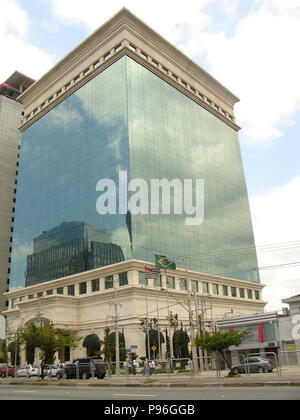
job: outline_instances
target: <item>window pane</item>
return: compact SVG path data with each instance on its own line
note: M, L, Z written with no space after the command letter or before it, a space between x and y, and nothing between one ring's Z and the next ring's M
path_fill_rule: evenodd
M79 287L79 291L80 295L82 294L86 294L87 292L87 284L85 281L84 283L80 283Z
M68 288L68 295L70 296L74 296L75 294L75 286L73 285L69 285Z
M113 282L113 276L109 276L105 278L105 289L110 289L114 287Z
M209 287L208 283L202 283L202 289L203 293L209 294Z
M231 287L231 293L232 297L236 297L237 296L237 292L235 287Z
M140 272L138 273L139 275L139 284L142 285L146 285L148 284L148 280L146 279L145 274L144 272Z
M215 284L213 284L213 293L217 295L219 294L219 285Z
M192 291L197 292L198 292L198 282L196 281L191 281L191 287Z
M100 284L99 279L94 279L96 280L92 280L92 292L95 292L100 290Z
M228 296L228 287L224 285L223 286L223 296Z
M186 279L182 278L180 278L180 290L187 290L187 288Z
M169 277L168 275L167 280L167 287L171 289L175 289L175 281L174 277Z
M128 273L127 272L119 274L119 285L121 286L128 285Z
M156 287L162 287L162 283L161 276L159 278L153 279L153 286Z

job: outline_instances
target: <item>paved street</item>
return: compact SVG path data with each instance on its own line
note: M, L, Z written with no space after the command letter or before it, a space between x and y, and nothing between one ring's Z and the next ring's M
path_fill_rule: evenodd
M83 386L72 387L56 386L39 387L27 385L28 386L0 385L0 400L104 400L111 401L115 400L132 401L137 400L150 401L157 400L155 401L170 400L176 402L176 400L300 400L300 387L271 387L225 388L212 387L200 388L166 388L162 387L140 388L119 387L107 388L102 387L98 388Z

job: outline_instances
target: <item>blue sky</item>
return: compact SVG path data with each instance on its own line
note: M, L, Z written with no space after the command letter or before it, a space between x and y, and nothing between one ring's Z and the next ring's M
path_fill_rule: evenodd
M145 2L140 0L113 0L107 2L93 0L1 0L1 6L5 13L0 15L0 43L2 50L0 77L1 83L16 69L34 78L40 77L122 7L126 6L132 12L196 62L241 99L235 109L238 124L242 127L240 140L260 265L264 267L300 261L300 225L299 221L300 207L300 85L299 81L300 67L299 45L300 33L300 0L189 0L185 3L175 0ZM280 299L300 293L300 267L261 269L261 282L267 285L262 296L269 301L268 310L281 309ZM299 240L299 247L286 246L271 253L259 247L269 244L287 244Z

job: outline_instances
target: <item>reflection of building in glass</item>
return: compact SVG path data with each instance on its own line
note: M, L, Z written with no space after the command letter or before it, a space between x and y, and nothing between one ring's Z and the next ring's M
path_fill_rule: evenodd
M122 249L118 245L111 243L111 236L109 233L82 222L70 222L68 223L63 223L47 232L45 232L33 240L33 244L34 254L27 256L26 286L29 286L62 277L70 276L70 275L117 263L125 260Z
M35 241L41 231L52 232L53 228L77 220L111 234L110 242L121 249L125 258L153 262L153 252L171 257L183 256L189 259L191 270L259 283L257 260L246 186L238 138L239 127L235 124L234 105L239 99L188 58L126 10L118 13L18 98L25 105L25 117L22 127L22 142L12 261L11 290L25 286L26 280L31 284L31 268L38 252L41 259L44 254L49 267L46 278L54 278L61 270L69 273L110 262L115 259L106 255L115 253L105 240L94 239L89 242L88 253L82 236L72 237L65 230L59 239L41 237ZM130 179L142 179L150 186L152 179L205 180L205 220L200 226L186 226L186 214L151 214L118 213L119 204L117 196L117 214L99 215L95 206L100 194L95 188L100 179L113 180L118 188L119 171L127 171ZM44 242L52 244L48 251L44 249ZM172 188L170 202L174 204L174 192ZM69 262L64 262L64 252ZM29 249L34 240L34 249Z

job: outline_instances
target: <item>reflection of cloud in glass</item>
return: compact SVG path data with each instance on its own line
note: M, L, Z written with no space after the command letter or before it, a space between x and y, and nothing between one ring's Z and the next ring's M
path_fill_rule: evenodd
M233 273L233 277L258 280L253 274L253 268L257 268L257 264L250 213L237 133L200 106L135 62L127 59L129 134L131 165L131 178L143 178L149 183L153 178L182 179L203 179L205 186L205 219L201 226L192 227L184 226L184 218L177 215L165 218L159 215L151 217L139 215L133 217L133 254L143 259L153 259L153 249L172 258L181 255L188 257L193 255L190 268L200 271L214 274L221 273ZM244 260L238 256L238 250L245 247L252 249ZM226 250L237 249L236 255L226 255ZM217 257L220 252L225 254L221 257Z
M125 58L118 61L67 98L22 133L22 147L14 231L18 241L12 260L11 291L27 279L27 284L59 277L72 272L78 272L125 260L122 248L130 250L129 233L117 236L119 242L112 242L111 234L126 223L124 217L101 217L96 210L96 203L98 196L96 185L99 179L108 177L117 181L119 168L129 172ZM83 236L74 237L66 235L64 244L55 229L69 225L75 220L79 220L102 233L102 238L88 241L88 247ZM75 249L73 256L77 262L72 261L69 265L63 263L63 255L69 253ZM41 232L52 232L51 238L41 235ZM34 242L35 249L24 247ZM62 263L50 263L51 254L54 260ZM104 230L111 238L104 239ZM46 263L42 264L42 255Z

